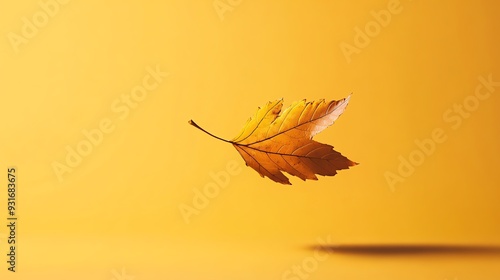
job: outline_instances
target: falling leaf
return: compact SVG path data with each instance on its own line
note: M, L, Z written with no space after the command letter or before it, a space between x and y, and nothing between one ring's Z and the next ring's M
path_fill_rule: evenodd
M294 103L282 112L283 100L269 102L263 107L258 109L254 116L249 119L241 131L234 139L228 140L215 136L197 125L194 121L190 120L190 124L210 135L218 139L232 144L244 159L247 165L254 169L263 177L265 176L276 182L284 184L291 184L288 177L283 174L284 171L303 180L317 180L316 174L326 176L334 176L338 170L346 169L357 164L334 150L332 146L311 140L315 135L334 123L347 107L350 96L341 100L326 102L322 100L307 102L303 100Z

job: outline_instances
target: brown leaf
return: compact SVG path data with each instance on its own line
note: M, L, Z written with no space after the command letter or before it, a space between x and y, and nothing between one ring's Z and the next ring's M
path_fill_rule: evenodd
M305 180L309 179L317 180L316 174L326 176L334 176L338 170L345 169L358 164L353 162L334 150L332 146L311 140L315 135L334 123L337 118L343 113L349 101L350 96L341 100L327 102L323 100L308 102L304 100L296 102L282 112L283 99L269 102L263 107L258 109L254 116L249 119L237 137L229 141L213 135L203 129L191 120L189 123L214 137L232 144L244 159L246 164L258 172L262 177L266 176L272 180L284 184L291 184L288 178L284 175L283 171Z

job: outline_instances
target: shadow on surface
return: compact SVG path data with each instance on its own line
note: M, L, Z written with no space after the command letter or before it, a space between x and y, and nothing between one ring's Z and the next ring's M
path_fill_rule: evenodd
M339 245L317 246L312 246L308 249L332 253L335 254L348 254L371 255L389 255L412 254L496 254L500 255L500 246L472 245L439 245L441 244L427 245L410 244L380 245L361 244L357 245Z

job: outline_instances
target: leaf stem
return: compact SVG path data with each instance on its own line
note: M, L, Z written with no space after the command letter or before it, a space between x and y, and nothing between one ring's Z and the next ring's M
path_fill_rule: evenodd
M211 133L202 128L192 120L189 120L188 123L202 131L211 136L217 139L225 142L230 143L232 144L233 142L219 137L214 135Z

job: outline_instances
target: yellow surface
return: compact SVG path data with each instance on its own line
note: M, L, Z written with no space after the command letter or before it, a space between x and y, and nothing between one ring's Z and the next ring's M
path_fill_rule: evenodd
M485 87L480 79L500 81L499 4L495 1L303 1L225 0L215 1L84 1L27 0L2 3L0 22L0 71L1 101L0 176L5 179L9 165L18 167L17 208L17 273L7 272L7 187L0 192L0 279L128 279L244 279L499 279L498 254L461 253L445 254L323 254L306 248L323 240L331 244L500 244L500 140L499 127L500 85ZM314 139L330 144L359 165L333 176L305 182L292 177L292 187L277 184L246 167L233 146L210 138L186 123L190 118L214 134L230 140L259 106L283 96L286 106L299 99L340 99L353 92L350 105L337 122ZM206 188L212 192L205 202L199 199L195 215L183 216L179 208L194 207L193 199ZM79 148L88 154L67 166L68 150ZM289 272L296 265L307 271L300 275ZM90 147L83 130L95 136ZM466 111L461 116L456 107L465 102ZM425 139L426 146L423 150L415 143ZM367 27L372 37L358 34ZM58 3L44 8L38 3ZM134 94L140 101L127 101ZM374 20L381 17L383 26ZM149 88L141 93L142 84Z

